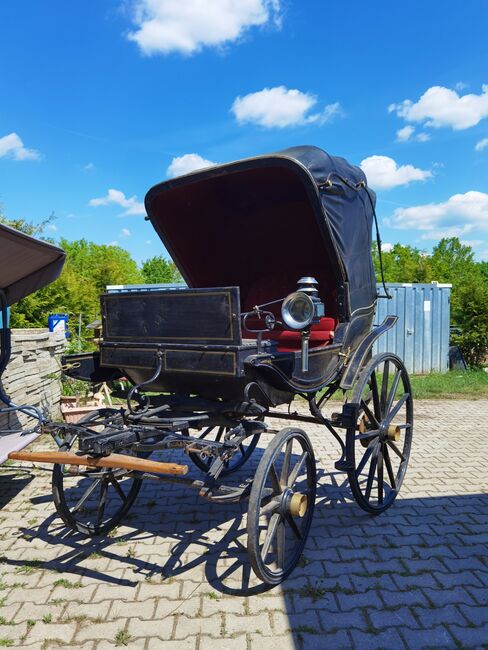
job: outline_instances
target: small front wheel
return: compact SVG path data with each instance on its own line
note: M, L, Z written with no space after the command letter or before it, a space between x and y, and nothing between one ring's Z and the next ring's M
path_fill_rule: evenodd
M297 564L303 551L311 525L316 495L316 466L312 446L306 433L299 429L285 428L276 435L263 454L252 485L247 516L248 551L252 568L256 574L262 581L271 585L279 584L290 574Z

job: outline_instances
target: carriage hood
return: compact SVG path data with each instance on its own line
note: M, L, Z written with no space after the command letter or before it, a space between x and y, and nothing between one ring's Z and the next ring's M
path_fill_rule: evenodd
M0 223L0 288L5 293L8 305L11 305L30 294L54 281L60 275L65 259L65 252L57 247L29 236L5 225Z
M314 146L300 146L278 152L208 168L160 183L147 192L145 204L148 217L188 284L193 287L239 286L244 309L288 294L302 275L315 276L318 280L327 306L335 305L336 315L346 317L356 310L371 306L376 301L376 284L371 252L371 240L375 195L367 186L366 178L361 169Z

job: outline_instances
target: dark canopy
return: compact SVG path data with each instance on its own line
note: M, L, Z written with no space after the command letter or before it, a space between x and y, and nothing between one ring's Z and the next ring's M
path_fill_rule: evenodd
M57 247L29 236L0 223L0 289L5 292L8 305L12 305L19 300L54 281L60 275L65 259L65 254L63 250Z
M149 218L188 284L195 287L240 285L243 308L281 297L293 290L299 277L309 275L317 277L329 315L348 316L352 311L372 305L376 298L376 285L371 255L371 236L375 195L367 188L365 175L360 169L315 147L301 146L276 153L217 166L166 181L152 188L146 196L146 208Z

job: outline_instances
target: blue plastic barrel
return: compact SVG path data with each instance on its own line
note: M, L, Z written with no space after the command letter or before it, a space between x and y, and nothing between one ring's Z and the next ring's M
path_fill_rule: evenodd
M10 314L10 308L7 308L7 324L6 322L7 327L9 326ZM3 326L3 324L2 313L0 309L0 328L4 327Z
M56 332L60 331L64 332L66 338L70 337L69 336L67 325L69 318L68 314L50 314L48 317L48 327L50 332Z

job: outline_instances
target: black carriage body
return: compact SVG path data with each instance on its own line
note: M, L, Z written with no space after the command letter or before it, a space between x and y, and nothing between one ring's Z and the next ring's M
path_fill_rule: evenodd
M289 401L296 392L315 392L341 375L346 363L355 365L354 352L370 332L376 299L376 285L371 256L371 235L375 197L360 169L315 147L298 147L275 154L218 166L167 181L152 188L146 196L146 210L154 227L176 263L190 288L105 294L101 297L103 325L100 367L119 369L137 384L148 380L155 371L158 355L162 360L160 375L145 389L153 391L179 392L211 398L244 399L246 388L253 382L258 385L252 397L273 404ZM283 298L294 290L300 276L314 276L318 281L320 299L325 303L328 337L312 336L308 371L301 370L301 349L297 341L282 345L279 332L264 333L259 348L254 334L242 328L241 314L258 305ZM280 303L268 307L280 319Z

